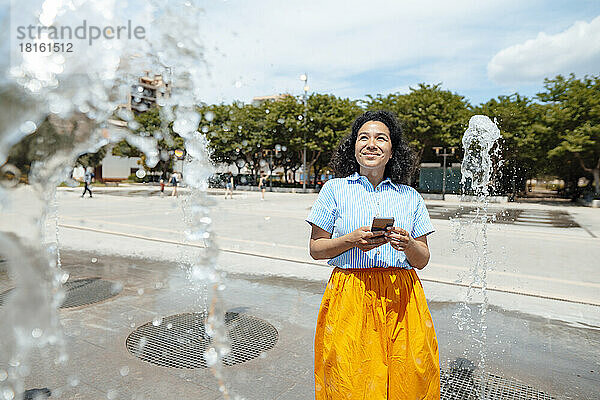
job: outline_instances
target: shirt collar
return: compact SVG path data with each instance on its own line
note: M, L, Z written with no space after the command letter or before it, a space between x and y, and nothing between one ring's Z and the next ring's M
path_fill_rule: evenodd
M350 181L358 181L362 178L367 179L367 178L361 175L357 172L356 172L346 178ZM380 185L384 184L388 184L392 186L396 191L400 191L398 185L391 181L392 180L388 177L381 182Z

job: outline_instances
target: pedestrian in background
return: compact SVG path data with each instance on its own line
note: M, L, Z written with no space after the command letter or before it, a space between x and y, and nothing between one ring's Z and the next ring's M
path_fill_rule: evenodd
M261 200L262 202L265 198L264 197L266 189L265 181L266 179L264 173L261 173L258 184L258 188L261 193Z
M315 337L315 400L356 398L365 399L431 400L440 398L440 378L438 345L433 323L420 280L415 271L427 266L430 256L426 236L434 231L423 199L417 191L408 185L413 168L414 157L393 114L381 111L368 111L354 121L350 135L343 140L333 157L331 164L338 177L325 183L307 218L312 227L310 242L310 255L315 259L329 259L329 264L335 267L328 282L319 311ZM372 232L370 228L374 217L394 217L394 225L381 234Z
M178 177L178 174L175 172L173 172L170 179L170 183L172 186L172 191L171 196L177 196Z
M92 195L91 186L93 178L95 176L90 167L87 167L84 176L84 190L81 196L82 198L85 196L86 192L89 192L89 196L91 199Z
M164 193L165 185L164 180L162 177L159 182L160 188L160 192L162 196Z
M234 181L233 174L230 172L227 177L226 185L225 190L225 199L227 199L227 195L228 193L230 194L230 198L233 199L233 195Z

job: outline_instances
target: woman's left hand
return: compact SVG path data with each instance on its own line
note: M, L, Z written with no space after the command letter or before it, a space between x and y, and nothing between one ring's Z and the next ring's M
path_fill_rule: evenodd
M416 242L415 239L410 236L409 232L401 228L397 227L391 227L385 232L385 236L387 240L393 248L399 251L404 251L408 248L414 246Z

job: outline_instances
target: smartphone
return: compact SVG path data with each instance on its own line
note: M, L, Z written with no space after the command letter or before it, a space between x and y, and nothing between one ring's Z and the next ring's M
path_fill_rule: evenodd
M372 222L371 231L375 233L381 233L376 235L376 236L383 235L387 227L393 227L394 223L394 218L392 217L375 217Z

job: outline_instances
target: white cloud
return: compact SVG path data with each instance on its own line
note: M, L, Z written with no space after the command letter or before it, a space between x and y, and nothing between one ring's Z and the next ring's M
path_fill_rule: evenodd
M480 28L508 7L517 4L517 0L476 2L469 0L451 2L435 0L401 1L372 0L366 4L362 1L334 0L327 1L285 2L265 0L249 2L242 1L225 3L218 7L208 7L201 31L207 50L205 55L210 68L211 78L207 85L207 101L230 101L233 97L247 101L253 96L286 92L301 94L302 84L298 78L301 73L308 72L311 90L344 96L361 97L368 93L375 94L387 85L391 89L423 82L423 75L432 76L430 83L444 82L444 86L451 85L456 89L473 84L473 54L481 54L496 37L498 32ZM399 80L385 83L377 82L377 70L397 74ZM485 76L486 58L479 62L480 76ZM368 74L373 83L366 82L363 74ZM235 87L235 80L241 80L242 87ZM406 82L406 75L415 76L412 81Z
M577 75L590 74L596 74L600 72L600 15L588 23L580 21L575 23L564 31L554 35L550 35L540 32L535 39L528 40L523 43L511 46L500 51L492 58L487 67L489 78L498 83L507 85L516 83L537 82L546 77L553 77L558 74L566 74L573 73Z

